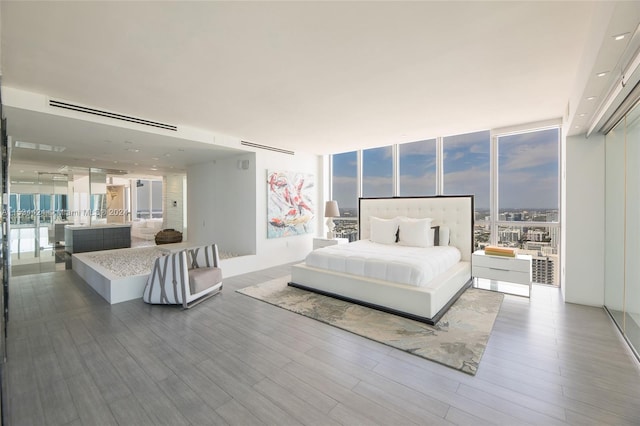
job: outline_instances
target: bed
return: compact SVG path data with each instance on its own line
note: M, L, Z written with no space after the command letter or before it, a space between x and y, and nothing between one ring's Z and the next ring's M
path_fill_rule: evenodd
M473 195L458 196L367 198L359 199L359 242L332 246L313 251L304 262L293 266L289 285L356 303L434 325L455 301L471 284L471 256L473 248ZM425 252L447 252L449 265L426 265ZM435 229L442 230L442 247L433 247L423 240L423 231L427 225L430 230L429 238L435 238Z

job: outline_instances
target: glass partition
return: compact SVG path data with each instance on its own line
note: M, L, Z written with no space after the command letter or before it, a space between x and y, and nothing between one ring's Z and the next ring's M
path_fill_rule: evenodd
M640 261L640 218L640 108L637 107L626 116L626 139L627 153L626 170L627 174L626 203L626 242L625 246L626 278L624 299L625 317L625 335L636 348L640 349Z
M12 272L16 274L53 271L56 263L62 263L62 258L56 251L64 237L63 233L56 234L56 230L62 230L58 226L60 221L67 216L67 196L68 190L67 175L63 174L43 172L37 172L35 178L25 177L15 183L11 188L16 192L9 195L10 219L11 228L9 232L11 246Z
M640 195L640 107L635 106L619 124L606 135L606 177L605 226L605 306L626 339L637 355L640 348L640 261Z

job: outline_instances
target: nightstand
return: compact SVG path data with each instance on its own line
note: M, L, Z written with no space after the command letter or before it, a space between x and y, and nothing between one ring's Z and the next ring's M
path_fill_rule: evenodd
M336 238L332 239L322 238L314 238L313 241L313 250L324 247L340 244L346 244L350 241L346 238Z
M485 254L483 250L478 250L472 254L472 275L476 282L476 287L481 288L486 288L479 284L479 279L486 279L492 281L488 289L502 292L509 293L508 289L500 287L499 283L494 283L493 281L526 285L528 289L527 297L530 297L532 282L532 256L519 254L515 257L493 256Z

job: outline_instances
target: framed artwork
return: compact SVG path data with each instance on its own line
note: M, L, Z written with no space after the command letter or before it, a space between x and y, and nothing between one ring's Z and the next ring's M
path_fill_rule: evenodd
M267 170L267 238L277 238L303 234L312 233L315 214L314 196L315 186L314 175L297 172Z

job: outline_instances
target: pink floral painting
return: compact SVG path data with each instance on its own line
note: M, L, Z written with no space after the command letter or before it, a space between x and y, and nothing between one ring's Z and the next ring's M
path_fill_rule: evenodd
M313 232L313 226L315 214L314 196L315 184L314 175L305 173L284 171L275 171L269 170L267 180L268 202L267 200L268 238L277 238L295 235L305 234Z

